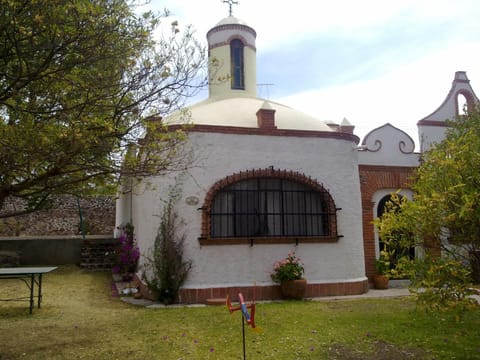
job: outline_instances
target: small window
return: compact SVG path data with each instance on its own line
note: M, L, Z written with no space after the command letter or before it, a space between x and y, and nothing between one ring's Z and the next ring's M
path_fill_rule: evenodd
M457 115L462 116L462 115L466 115L468 112L468 103L466 98L464 94L461 93L457 95Z
M211 238L272 237L319 237L334 236L335 210L328 192L314 189L304 184L287 179L277 178L252 178L239 181L220 189L215 195L211 205L210 220Z
M231 89L245 89L244 76L244 45L241 40L236 39L231 41L230 45L231 57Z

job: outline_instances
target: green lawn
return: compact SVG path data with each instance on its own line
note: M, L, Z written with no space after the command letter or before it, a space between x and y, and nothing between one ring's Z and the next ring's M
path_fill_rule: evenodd
M28 302L0 302L0 359L143 359L242 359L241 317L239 312L230 315L224 306L149 309L125 304L112 294L111 277L104 273L87 273L71 265L44 276L44 301L41 309L35 309L33 315L28 315ZM262 332L246 331L247 359L480 359L480 311L469 312L461 321L456 321L453 315L433 316L417 310L411 298L372 300L281 302L257 304L256 321ZM28 292L26 286L18 280L1 280L0 285L0 298Z

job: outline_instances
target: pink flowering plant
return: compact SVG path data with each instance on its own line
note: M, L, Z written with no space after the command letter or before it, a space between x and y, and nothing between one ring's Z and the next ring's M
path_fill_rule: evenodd
M285 259L275 262L274 265L273 272L269 275L271 275L271 279L275 282L280 283L287 280L297 280L303 278L304 270L304 265L300 262L300 258L296 257L295 253L291 251Z
M136 270L138 262L140 255L140 251L136 243L134 236L134 228L132 224L127 224L123 229L123 234L118 238L119 242L118 246L116 250L116 263L112 270L115 273L125 274L128 273L134 273Z

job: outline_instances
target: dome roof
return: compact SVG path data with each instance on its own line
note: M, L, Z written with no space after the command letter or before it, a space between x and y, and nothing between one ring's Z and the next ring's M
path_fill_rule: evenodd
M222 64L223 68L209 70L217 76L230 77L232 60L231 56L230 39L239 35L245 46L242 55L244 88L233 88L230 81L221 81L217 83L213 81L209 83L209 98L188 107L188 115L183 111L170 115L162 121L169 125L174 125L188 123L195 125L204 125L234 127L257 129L263 124L262 120L263 112L256 115L260 109L268 111L270 117L274 111L273 118L268 120L272 128L283 130L291 130L335 132L335 127L331 127L324 122L314 117L293 109L287 106L258 97L256 91L256 57L255 44L256 32L243 21L231 15L217 23L207 34L209 49L209 58L218 59L218 63Z
M215 26L215 27L223 25L235 24L248 26L248 24L242 20L239 19L233 16L229 16L219 21Z
M315 131L324 131L331 132L335 131L324 122L314 117L291 108L282 104L256 97L229 97L221 99L208 99L188 107L190 117L186 120L194 125L236 126L234 127L258 128L257 118L256 114L259 109L264 109L269 108L275 111L275 124L278 129ZM186 117L180 113L179 114L170 116L164 120L168 125L179 124Z

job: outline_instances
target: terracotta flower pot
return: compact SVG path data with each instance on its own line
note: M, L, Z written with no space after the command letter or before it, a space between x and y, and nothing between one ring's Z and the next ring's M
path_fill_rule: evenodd
M281 285L281 291L282 295L286 298L295 299L303 299L306 293L307 281L306 279L299 279L297 280L288 280L281 282L280 287Z
M389 278L385 275L374 275L373 280L375 290L376 289L388 289Z

